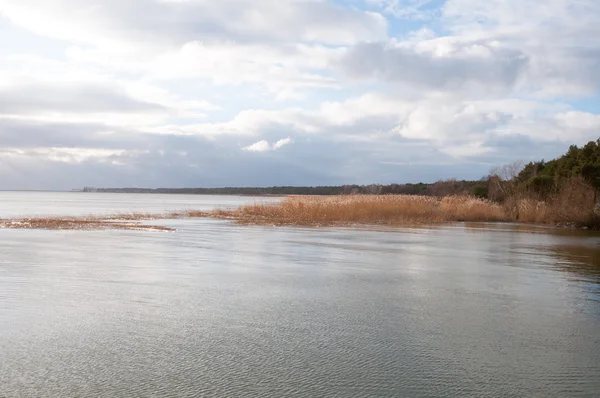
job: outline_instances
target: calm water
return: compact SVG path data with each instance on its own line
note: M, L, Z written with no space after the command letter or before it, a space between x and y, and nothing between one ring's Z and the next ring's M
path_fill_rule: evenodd
M502 225L463 224L427 229L364 230L243 227L215 220L162 220L158 223L178 228L176 232L0 230L0 397L261 396L459 397L474 396L594 397L600 395L600 235ZM225 197L91 194L0 193L0 216L32 214L71 214L231 206L253 198Z

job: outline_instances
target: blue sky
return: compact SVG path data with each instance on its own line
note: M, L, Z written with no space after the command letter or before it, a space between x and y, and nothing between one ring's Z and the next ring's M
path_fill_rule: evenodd
M490 0L485 2L471 0L165 0L0 0L0 189L69 189L84 186L145 186L149 187L311 185L357 183L428 182L451 177L470 179L485 176L492 167L517 160L550 159L564 152L572 144L580 145L600 137L600 3L594 0Z

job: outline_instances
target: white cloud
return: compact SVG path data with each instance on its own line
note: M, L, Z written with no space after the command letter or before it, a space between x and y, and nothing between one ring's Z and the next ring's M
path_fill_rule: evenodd
M4 0L3 13L14 22L37 33L71 41L100 45L127 44L161 45L182 44L202 37L226 41L230 40L244 42L322 42L330 44L345 44L366 40L377 40L385 37L387 26L386 19L378 14L341 6L329 1L257 0L250 3L243 0L199 0L179 2L132 0L125 2L118 0L80 0L75 3L68 0Z
M136 99L118 87L86 82L55 84L37 81L32 81L19 84L10 84L0 88L0 114L8 115L38 113L46 113L57 111L68 113L100 113L105 112L124 113L147 112L153 111L158 112L165 110L161 105Z
M258 152L275 151L294 142L290 137L287 138L281 139L275 142L271 145L268 141L262 140L251 145L243 148L243 150L253 152Z
M76 164L81 163L93 159L103 161L116 156L122 156L128 153L128 151L122 150L91 148L59 148L52 147L48 148L30 148L26 149L14 148L3 148L0 152L0 158L28 157L35 158L43 158L49 161ZM139 153L139 151L133 151L128 154Z
M255 143L247 147L243 148L244 150L252 152L263 152L271 150L271 147L269 143L265 140L261 140L261 141Z
M305 97L303 90L322 87L339 88L336 79L321 73L340 52L338 47L362 41L382 40L386 38L387 20L377 13L339 5L331 1L260 0L250 3L244 0L165 2L146 0L115 1L80 0L76 4L67 0L40 1L36 0L4 0L3 12L13 23L45 36L62 39L72 43L65 54L70 62L94 69L99 67L116 73L125 72L143 74L152 79L202 78L219 85L249 83L262 85L279 100L293 100Z
M359 44L350 49L341 62L340 66L350 77L360 79L371 79L400 84L406 92L427 94L436 92L472 97L496 95L505 95L516 89L521 78L528 64L527 56L519 51L487 43L469 42L454 39L436 38L413 43L409 42L371 43Z
M570 111L567 112L556 114L551 122L556 125L555 129L561 132L569 132L568 138L576 142L583 142L600 139L600 115L577 111Z
M190 42L183 45L180 49L160 55L148 64L148 78L165 79L187 77L208 79L218 85L252 83L263 85L274 93L288 89L329 87L334 88L338 86L336 79L324 76L314 70L326 67L341 54L339 50L318 46L297 45L285 48L268 47L233 43L225 43L211 44L199 42Z
M284 146L293 143L293 142L292 138L288 137L288 138L281 139L274 143L273 146L273 150L275 150L279 149Z
M600 88L600 50L600 3L595 0L554 0L541 3L536 0L495 0L482 2L474 0L448 0L443 8L442 20L456 37L464 37L485 42L497 43L508 48L518 49L529 59L529 66L523 78L523 88L536 92L540 97L555 98L563 96L584 96L592 94Z
M221 107L197 94L189 95L179 95L147 79L128 79L123 76L115 76L110 73L100 73L95 69L72 63L33 56L15 55L4 56L0 52L0 71L4 79L0 84L0 117L53 122L99 122L119 127L128 126L143 128L164 124L183 118L199 121L204 119L208 113L220 111Z

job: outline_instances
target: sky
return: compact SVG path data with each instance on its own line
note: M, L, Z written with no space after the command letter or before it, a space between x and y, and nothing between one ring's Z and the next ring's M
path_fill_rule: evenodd
M0 189L71 189L84 187L192 187L417 183L449 178L480 179L495 166L521 160L551 159L565 152L571 144L581 145L600 137L600 1L590 0L89 0L0 0Z

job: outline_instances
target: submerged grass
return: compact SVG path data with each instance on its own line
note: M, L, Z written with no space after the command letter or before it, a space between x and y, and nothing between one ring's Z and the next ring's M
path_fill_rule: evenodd
M173 229L167 227L142 224L138 222L116 221L96 219L77 218L67 217L40 217L36 218L5 219L0 220L0 228L15 229L37 229L60 230L87 230L110 229L152 230L159 231L170 231Z
M60 216L40 217L29 217L5 219L0 219L0 229L36 229L59 230L90 230L113 229L140 230L165 231L172 231L175 229L168 227L144 224L140 221L152 220L197 217L207 217L209 213L191 210L159 213L130 213L114 214L102 216L98 215L91 215L83 217Z

